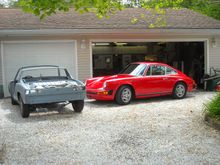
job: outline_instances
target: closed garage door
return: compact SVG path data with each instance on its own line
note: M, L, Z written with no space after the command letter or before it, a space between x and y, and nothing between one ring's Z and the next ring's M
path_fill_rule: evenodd
M3 69L4 85L3 83L4 89L4 95L5 97L9 96L8 90L7 87L9 83L14 77L18 69L19 68L23 66L38 65L56 65L66 67L74 78L75 77L77 76L76 67L76 43L73 41L23 41L17 42L12 41L14 42L4 42L3 45L3 62L4 64Z

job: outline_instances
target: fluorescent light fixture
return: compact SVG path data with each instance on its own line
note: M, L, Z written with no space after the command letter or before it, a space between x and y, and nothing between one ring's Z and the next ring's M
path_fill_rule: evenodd
M119 42L114 42L115 45L119 46L123 46L128 44L129 43Z
M106 46L110 45L110 43L95 43L96 46Z

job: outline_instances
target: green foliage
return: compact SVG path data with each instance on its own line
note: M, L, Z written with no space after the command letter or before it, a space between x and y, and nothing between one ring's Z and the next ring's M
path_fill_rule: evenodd
M211 116L216 118L220 120L220 92L218 92L217 96L209 102L210 103L205 104L205 111Z
M50 15L54 13L56 13L56 11L62 11L67 12L71 8L73 8L80 13L90 12L94 12L100 18L104 17L108 17L110 14L114 13L118 10L122 10L123 6L121 2L122 1L112 0L19 0L19 2L20 6L25 10L23 11L34 13L34 14L43 18Z
M72 8L79 13L92 12L96 14L98 18L104 18L102 17L108 18L117 11L122 9L126 7L136 7L141 8L148 9L153 17L151 20L147 20L145 16L140 16L140 18L130 18L132 23L136 23L141 20L145 20L148 25L152 28L157 27L161 27L166 25L166 16L165 18L166 13L164 9L167 8L179 9L180 8L187 8L215 18L220 20L220 0L12 0L13 3L8 6L17 7L18 5L22 7L24 11L32 13L38 16L42 19L45 17L55 13L58 11L68 12ZM13 1L19 1L17 2Z
M128 0L128 4L124 5L127 7L140 7L148 9L152 9L161 10L164 8L177 8L175 9L182 8L187 8L201 13L214 18L220 20L220 0Z

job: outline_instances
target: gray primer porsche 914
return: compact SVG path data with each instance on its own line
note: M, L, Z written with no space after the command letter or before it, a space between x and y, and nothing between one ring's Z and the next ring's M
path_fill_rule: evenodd
M38 106L42 107L53 103L59 103L63 102L68 103L72 103L72 106L75 112L82 112L84 106L85 90L85 85L81 81L73 79L67 70L67 69L52 65L41 65L39 66L35 66L23 67L19 69L13 81L10 82L9 87L9 92L11 95L11 102L13 105L18 104L20 105L21 113L22 117L29 117L30 111L35 110Z

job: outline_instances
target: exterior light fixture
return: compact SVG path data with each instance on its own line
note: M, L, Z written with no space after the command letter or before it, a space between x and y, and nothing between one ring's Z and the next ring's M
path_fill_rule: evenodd
M215 48L217 47L217 42L215 37L214 36L211 40L212 47Z
M80 45L81 49L85 49L86 47L86 40L84 39L82 39Z

